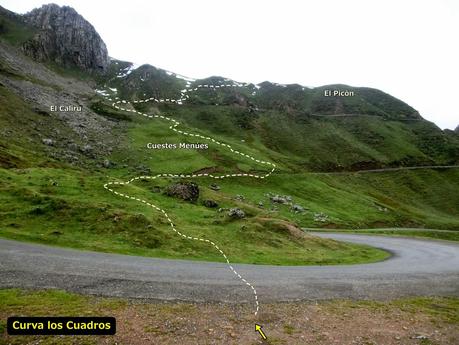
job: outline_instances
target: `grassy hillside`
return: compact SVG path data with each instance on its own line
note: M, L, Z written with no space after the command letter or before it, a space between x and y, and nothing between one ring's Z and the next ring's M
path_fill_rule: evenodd
M422 165L450 165L459 163L459 136L444 132L432 123L422 119L416 110L399 100L379 90L367 88L356 88L345 85L330 85L312 89L296 85L282 85L265 82L258 85L239 83L220 77L213 77L197 81L185 80L179 76L145 65L129 72L129 66L120 61L113 61L110 73L101 82L101 86L110 87L117 92L108 91L121 99L136 100L153 97L157 99L182 98L184 89L188 98L180 105L151 102L136 104L135 108L140 111L166 114L181 120L188 127L215 134L229 139L236 138L247 146L295 171L350 171L375 168ZM325 97L324 90L350 90L356 94L352 97ZM201 85L226 86L217 89L198 87Z
M411 121L405 122L367 115L343 117L315 117L303 115L293 115L274 110L256 111L241 106L189 104L183 106L173 105L143 105L137 108L142 111L151 112L160 111L181 120L185 126L198 129L203 132L212 133L224 138L237 138L246 147L255 149L261 155L265 155L295 171L350 171L373 168L421 165L442 165L457 164L459 155L459 137L447 135L433 124L426 121Z
M17 239L72 247L143 255L221 261L220 256L202 244L184 241L173 233L164 217L143 204L115 196L102 187L108 181L125 181L135 176L163 173L266 173L266 167L210 142L207 150L153 150L146 147L147 143L206 142L170 130L170 122L160 119L150 120L130 112L116 110L102 97L88 91L89 87L103 89L109 96L137 100L147 97L166 98L183 97L183 89L189 89L182 105L150 102L124 106L130 109L171 117L181 122L181 130L215 138L250 156L275 163L278 170L264 181L241 177L215 181L209 178L194 180L200 190L200 197L193 203L167 196L164 191L176 181L172 179L139 181L129 186L117 187L121 192L147 200L167 210L179 230L191 235L212 239L220 245L234 262L285 264L326 264L368 262L384 258L387 254L379 250L317 238L301 232L300 227L328 228L421 227L459 230L458 170L423 170L360 174L351 171L371 168L457 163L459 140L455 134L443 132L432 124L421 119L411 107L377 90L355 88L359 98L339 104L322 102L322 90L265 83L258 85L238 83L219 77L193 81L147 65L135 69L128 63L114 59L107 76L80 75L66 70L62 76L20 55L20 51L5 45L9 54L18 54L15 62L1 57L0 120L3 134L0 138L0 236ZM83 112L69 115L49 111L48 98L54 103L61 100L83 105ZM237 207L246 213L244 219L231 219L227 210ZM209 88L193 88L203 85L234 85L216 90ZM290 200L284 204L272 200L277 194ZM206 200L213 200L219 207L209 208L204 205ZM364 112L351 116L335 116L349 112ZM221 189L216 191L209 186L216 181ZM31 84L36 98L29 97ZM39 73L30 73L38 69L46 69Z
M26 24L20 16L0 6L0 37L5 40L14 45L20 45L25 42L29 39L32 38L36 30Z
M141 204L117 197L101 188L107 177L100 173L89 173L72 169L37 168L12 171L0 170L2 185L0 235L10 238L81 248L160 257L179 257L191 259L222 261L219 253L199 242L185 241L171 231L168 223L162 215ZM203 193L197 203L179 202L175 199L151 191L154 186L163 187L171 181L155 181L155 183L143 182L124 188L121 192L148 200L169 211L178 229L190 235L212 239L222 247L234 262L285 264L329 264L373 261L387 256L384 252L360 246L349 245L307 236L291 229L282 216L273 217L270 211L257 208L251 201L254 195L247 195L248 201L237 201L227 187L222 185L222 192L212 191L207 185L212 181L198 181ZM210 198L219 203L220 207L226 208L239 206L248 216L241 220L233 220L224 212L204 207L202 201Z

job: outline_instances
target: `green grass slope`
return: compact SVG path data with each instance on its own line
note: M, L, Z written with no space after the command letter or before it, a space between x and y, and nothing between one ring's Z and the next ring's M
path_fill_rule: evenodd
M266 180L241 178L218 180L220 192L209 188L216 181L206 177L196 181L202 194L194 204L166 196L163 192L173 179L139 181L129 186L119 187L120 191L156 204L168 211L177 227L186 234L212 239L220 245L234 262L282 264L327 264L369 262L384 258L388 254L376 249L321 239L300 232L299 227L343 228L410 227L459 230L458 170L423 170L360 174L351 171L372 168L417 165L454 164L458 162L459 138L419 118L412 108L389 96L370 89L355 89L362 94L353 102L321 104L321 89L309 89L298 85L242 84L218 77L192 81L148 65L133 69L129 63L113 59L107 76L83 76L97 88L111 87L110 96L136 100L148 97L179 98L184 88L192 89L203 83L215 85L228 84L237 86L215 90L202 88L191 92L182 105L150 102L136 104L135 109L176 119L181 122L181 130L215 138L250 156L275 163L278 170ZM164 217L143 204L114 195L102 187L107 181L125 181L135 176L163 173L266 173L266 167L209 142L209 150L150 150L146 143L206 142L170 130L170 122L161 119L149 120L133 113L114 109L109 102L96 95L80 100L92 111L93 121L113 124L112 135L119 139L108 153L83 154L85 138L64 119L39 109L39 104L24 100L10 85L26 81L45 89L52 80L29 80L1 60L1 74L5 81L0 87L0 122L4 135L0 137L0 236L16 239L80 248L150 256L222 261L220 255L201 243L185 241L173 233ZM59 154L60 142L72 137L79 150L78 165L65 162ZM242 208L247 218L235 220L227 216L227 210L234 207ZM280 204L271 200L271 195L290 195L292 204ZM51 134L56 141L54 146L46 146L41 140ZM72 93L71 74L63 73L70 79L68 88L60 84L63 92ZM213 209L202 205L208 198L220 205ZM349 112L365 112L356 116L314 116L321 115L340 115ZM304 212L296 212L293 204L302 207Z
M32 38L36 30L26 24L23 20L21 16L14 13L0 6L0 38L5 40L12 44L17 46L22 44L31 38Z
M379 90L368 88L357 88L345 85L330 85L311 89L297 85L283 85L265 82L258 85L239 83L220 77L214 77L193 81L184 80L180 76L146 65L140 67L127 74L130 65L117 60L112 62L111 72L100 84L116 89L119 99L136 100L153 97L158 99L181 98L183 90L188 89L187 96L182 105L150 103L136 104L136 109L145 112L162 113L181 120L186 126L229 138L237 138L244 141L244 145L259 151L261 155L267 155L292 170L327 171L355 170L390 167L426 165L453 165L459 163L459 136L443 131L433 124L421 118L416 110L405 103ZM355 97L324 97L324 91L328 89L350 90L355 93ZM206 88L194 89L200 85L233 85L216 89Z

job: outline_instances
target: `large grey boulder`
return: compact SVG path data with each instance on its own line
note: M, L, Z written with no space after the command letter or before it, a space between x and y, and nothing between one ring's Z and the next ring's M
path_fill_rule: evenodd
M180 182L171 185L167 187L164 193L169 196L178 198L183 200L192 202L196 202L199 196L199 189L198 185L192 182Z

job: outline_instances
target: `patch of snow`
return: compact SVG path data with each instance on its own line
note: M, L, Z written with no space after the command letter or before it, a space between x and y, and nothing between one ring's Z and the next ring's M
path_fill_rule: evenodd
M131 73L133 73L131 72L141 66L139 64L131 63L132 64L123 69L123 72L125 73L119 73L117 76L117 78L121 78L125 77Z
M133 64L129 66L127 71L126 74L129 75L131 73L133 73L131 72L139 67L141 66L138 64L133 63Z
M175 74L175 77L179 79L186 80L184 81L192 82L196 81L196 79L190 78L179 74Z
M117 92L117 88L109 88L111 91L116 93Z
M109 96L106 90L100 90L96 89L95 91L99 94L103 96Z

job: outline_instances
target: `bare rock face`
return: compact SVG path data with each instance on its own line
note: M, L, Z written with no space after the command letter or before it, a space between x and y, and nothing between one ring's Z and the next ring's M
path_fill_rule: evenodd
M92 71L104 71L107 67L109 63L109 59L107 49L105 44L92 25L87 21L72 8L67 6L60 7L54 4L49 4L33 10L24 15L24 20L30 25L35 27L39 30L35 37L23 44L23 49L26 54L39 61L51 61L67 67L75 66L83 70Z

